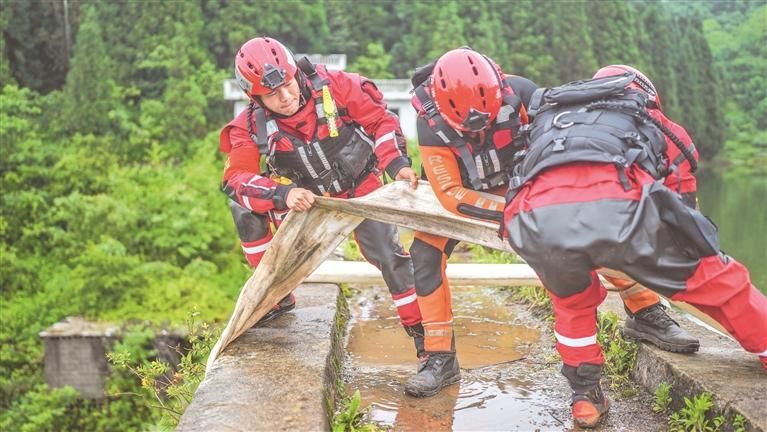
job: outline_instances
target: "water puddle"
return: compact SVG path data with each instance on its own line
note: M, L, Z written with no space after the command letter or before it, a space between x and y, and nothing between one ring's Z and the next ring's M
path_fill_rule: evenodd
M387 291L382 288L364 290L350 301L352 317L348 347L349 357L346 367L348 391L360 390L364 405L370 405L370 420L396 430L432 431L467 430L537 430L561 429L565 424L556 417L551 407L551 395L546 396L546 383L536 382L528 375L530 365L520 367L529 353L539 345L540 334L537 329L525 325L509 308L509 293L492 289L474 288L456 288L453 294L457 349L462 370L462 379L459 385L450 386L432 398L418 399L404 395L403 387L406 380L415 372L417 361L411 339L406 336L400 325Z

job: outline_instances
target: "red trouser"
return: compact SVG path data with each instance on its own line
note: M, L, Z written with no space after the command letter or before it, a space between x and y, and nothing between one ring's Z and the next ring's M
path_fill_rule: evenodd
M446 274L447 261L459 241L421 232L416 232L414 241L410 250L412 256L415 273L415 282L425 335L425 348L427 352L454 352L453 337L453 318L450 286ZM621 296L627 308L633 313L650 306L657 304L660 300L657 294L633 283L626 283L619 279L615 278L610 280L621 290ZM594 304L594 311L601 300Z
M604 297L604 291L595 276L594 269L605 267L621 271L647 287L676 300L687 302L705 312L725 327L747 351L767 357L767 299L751 284L747 269L736 261L720 252L715 227L698 212L685 206L679 196L637 169L627 172L633 188L624 190L612 165L582 164L551 168L521 190L506 209L505 220L511 245L537 272L552 297L555 311L557 346L565 364L576 367L583 363L602 363L601 351L596 342L596 308Z
M354 238L362 254L366 260L381 270L383 277L398 311L402 325L412 326L421 323L421 316L416 295L412 262L408 253L404 251L399 239L397 227L372 220L364 220L354 231ZM230 200L230 206L244 253L250 265L254 268L258 266L273 238L270 221L278 228L288 211L270 211L268 215L256 214ZM362 196L380 187L380 180L372 175L358 186L356 196Z

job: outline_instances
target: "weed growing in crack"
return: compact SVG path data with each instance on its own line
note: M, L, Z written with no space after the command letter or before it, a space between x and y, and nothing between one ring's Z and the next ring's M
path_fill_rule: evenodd
M665 412L668 410L672 400L670 392L671 388L670 384L664 382L659 385L654 394L654 400L653 411L657 413Z
M713 401L709 393L705 392L697 396L690 398L684 397L684 405L679 411L671 413L668 420L669 431L674 432L718 432L726 420L724 416L720 415L710 419L708 414L713 405Z
M364 415L368 409L367 407L360 409L361 399L360 391L356 390L352 396L346 397L342 403L342 407L333 419L333 424L332 428L333 432L377 432L381 430L378 426L372 423L363 423Z
M733 427L734 432L745 432L746 430L746 421L745 417L739 414L737 414L734 418L732 423Z

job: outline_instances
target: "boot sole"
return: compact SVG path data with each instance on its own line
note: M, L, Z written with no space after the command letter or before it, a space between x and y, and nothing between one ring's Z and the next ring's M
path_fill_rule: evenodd
M675 344L664 341L650 334L640 332L628 327L623 327L622 332L625 339L636 341L644 341L652 344L663 350L676 353L683 353L687 354L697 352L700 346L699 342L686 344Z
M274 312L270 314L269 313L259 320L253 327L258 327L281 316L290 311L294 310L296 306L295 301L292 305L282 308L278 311Z
M594 421L590 421L580 420L574 417L573 416L573 420L576 425L581 428L587 429L591 429L597 427L606 417L609 411L611 404L609 399L605 398L604 403L604 407L605 405L604 411L599 414L598 418Z
M460 371L459 373L447 379L437 388L433 390L429 391L413 391L405 387L405 393L409 395L414 397L421 398L430 397L435 395L441 391L445 387L459 382L461 378Z
M594 421L579 421L578 419L574 419L574 423L579 427L585 429L590 429L598 427L602 421L603 421L606 416L606 412L602 414Z

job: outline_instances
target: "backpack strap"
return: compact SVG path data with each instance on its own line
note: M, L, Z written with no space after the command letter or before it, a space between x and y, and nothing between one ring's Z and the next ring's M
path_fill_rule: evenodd
M305 55L296 61L298 67L309 79L313 90L320 91L324 85L330 84L327 80L322 79L317 73L315 66Z
M438 111L434 102L425 87L426 83L415 88L414 92L420 101L434 133L448 146L456 148L459 152L459 156L467 172L471 186L477 190L481 189L482 183L477 168L476 164L465 139L461 133L448 125Z
M255 102L251 102L248 107L248 121L247 123L248 133L253 143L255 143L261 155L266 155L268 151L268 137L267 124L265 110ZM255 122L255 131L254 128L254 120Z

